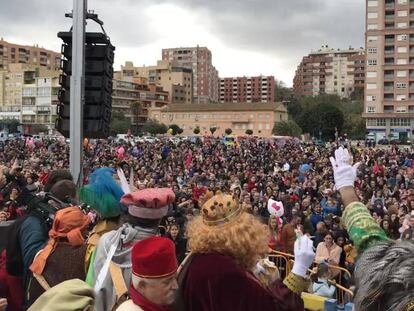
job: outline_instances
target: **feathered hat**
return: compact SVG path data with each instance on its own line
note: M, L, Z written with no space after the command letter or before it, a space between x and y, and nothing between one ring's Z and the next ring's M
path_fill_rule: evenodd
M113 177L115 170L111 168L105 167L104 168L100 168L94 171L90 176L88 185L84 186L80 189L80 199L85 203L98 212L102 218L109 218L119 216L122 212L122 205L120 204L120 200L124 193L121 188L116 182Z

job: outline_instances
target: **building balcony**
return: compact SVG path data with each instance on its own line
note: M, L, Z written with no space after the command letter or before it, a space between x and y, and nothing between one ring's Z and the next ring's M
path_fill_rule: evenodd
M395 39L391 39L387 38L386 40L385 38L385 45L394 45L395 41Z
M393 75L388 74L384 75L384 80L393 80L395 76Z
M390 3L385 3L385 8L388 9L394 9L395 5L395 3L393 2L388 2Z
M390 93L394 92L394 87L393 86L391 87L384 87L384 93Z
M385 20L388 20L386 21L390 20L394 20L395 16L396 15L385 15Z

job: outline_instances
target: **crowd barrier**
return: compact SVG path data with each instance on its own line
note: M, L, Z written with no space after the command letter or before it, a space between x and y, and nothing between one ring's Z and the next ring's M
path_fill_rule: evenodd
M353 296L353 292L347 288L344 283L344 280L349 280L352 278L352 274L346 269L335 265L327 265L332 270L337 270L337 281L335 285L337 290L336 291L336 299L340 304L344 304L348 302L352 301ZM281 277L283 278L288 275L292 268L294 263L294 255L278 251L272 251L269 256L269 260L273 261L281 273ZM314 262L309 271L310 273L314 273L314 268L318 266L318 262Z

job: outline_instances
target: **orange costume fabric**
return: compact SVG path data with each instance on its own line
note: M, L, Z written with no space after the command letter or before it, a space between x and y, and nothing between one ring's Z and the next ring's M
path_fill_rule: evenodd
M69 207L60 210L56 213L52 228L49 232L49 241L43 249L34 260L29 269L34 273L40 275L43 273L48 257L52 254L56 247L59 239L67 239L67 240L71 246L80 246L86 241L82 235L82 231L86 229L90 222L89 217L82 212L78 207Z

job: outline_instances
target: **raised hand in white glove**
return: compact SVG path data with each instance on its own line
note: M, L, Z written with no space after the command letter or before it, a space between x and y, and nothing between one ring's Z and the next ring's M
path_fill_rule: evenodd
M357 169L360 163L358 162L352 166L352 158L349 153L347 149L340 147L335 152L335 158L331 157L330 158L334 173L334 177L336 189L338 190L344 187L349 186L353 187L355 182L357 173Z
M315 253L313 250L313 243L311 239L307 235L299 236L295 242L294 249L295 261L292 270L293 273L301 277L306 277L308 269L312 264L315 257Z

